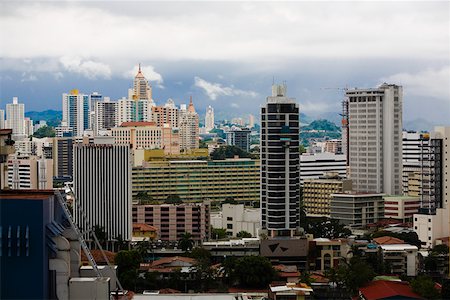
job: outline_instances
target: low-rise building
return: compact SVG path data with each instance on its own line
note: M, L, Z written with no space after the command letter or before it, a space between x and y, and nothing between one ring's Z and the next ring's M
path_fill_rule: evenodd
M331 194L340 193L352 190L352 184L350 179L345 179L341 177L336 173L327 173L324 175L319 177L319 179L308 179L303 182L303 205L308 216L321 216L330 217Z
M340 193L336 194L332 194L331 207L331 219L338 219L343 224L358 228L366 226L368 224L374 223L385 217L384 216L384 207L383 194L355 193Z
M408 282L396 281L379 280L375 280L360 288L357 299L364 300L377 300L400 299L423 299L421 296L413 292L411 287Z
M391 273L400 275L404 274L408 276L416 276L418 273L418 247L413 245L405 244L387 244L383 245L380 245L381 252L383 260L391 269Z
M323 272L330 269L337 267L342 258L346 259L349 252L351 248L347 242L347 240L341 239L335 239L331 240L327 238L316 238L309 243L310 253L315 253L314 261L309 264L309 269Z
M149 240L156 240L158 235L157 232L157 228L153 226L145 224L146 223L133 223L133 230L132 235L133 239L135 238L139 238Z
M268 297L272 300L302 300L313 299L312 297L313 289L305 283L294 283L278 284L274 283L270 285Z
M133 223L142 223L159 228L159 239L166 241L178 241L184 233L188 232L192 234L192 239L195 241L203 241L209 239L210 235L210 203L206 201L201 203L167 204L158 205L154 204L142 205L133 205L132 210L132 217Z
M40 159L34 156L27 158L12 158L8 160L8 184L11 189L53 189L53 159Z
M225 241L213 241L203 242L202 247L210 252L213 260L217 262L222 262L226 257L230 257L232 256L237 258L247 256L258 256L260 253L260 240L257 238L244 238L242 239L236 239Z
M249 233L254 237L258 236L261 225L261 212L259 208L248 208L241 204L233 205L235 204L223 204L220 212L211 215L211 225L215 228L223 228L227 230L227 235L234 237L241 231L245 231Z
M404 196L383 196L384 202L384 214L386 218L390 218L397 219L404 221L404 222L408 221L412 221L413 215L418 213L420 205L420 200L418 197Z

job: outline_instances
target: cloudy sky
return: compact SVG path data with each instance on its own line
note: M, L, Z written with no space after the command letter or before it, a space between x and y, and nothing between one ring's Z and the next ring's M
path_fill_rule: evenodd
M429 120L435 124L450 124L450 2L404 2L379 1L337 2L207 2L101 1L70 2L1 1L0 9L0 109L16 95L26 106L26 110L61 109L61 93L77 88L84 93L97 91L114 99L126 96L139 62L143 67L143 72L152 83L154 98L158 104L163 103L170 97L178 104L187 102L191 94L199 112L203 114L207 105L212 105L219 116L230 117L252 113L257 115L260 106L271 91L272 81L287 83L289 96L295 97L306 114L316 116L338 112L343 94L338 88L350 87L373 87L383 82L404 85L404 122L419 119Z

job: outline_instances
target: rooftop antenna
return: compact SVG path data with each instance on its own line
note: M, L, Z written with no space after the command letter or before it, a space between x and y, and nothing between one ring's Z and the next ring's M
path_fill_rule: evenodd
M276 84L275 83L275 77L273 75L273 80L272 85Z

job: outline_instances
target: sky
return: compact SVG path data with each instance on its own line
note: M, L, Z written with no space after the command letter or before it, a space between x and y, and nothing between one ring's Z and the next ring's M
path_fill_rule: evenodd
M259 115L259 108L271 92L271 84L285 82L288 88L288 96L296 98L302 112L311 116L335 115L339 112L344 88L360 88L375 87L384 82L401 85L404 89L403 121L425 120L435 125L450 125L450 1L417 1L411 2L373 1L343 2L339 1L239 2L181 1L175 2L133 1L44 1L0 1L0 109L17 95L27 110L61 109L61 94L75 88L84 93L99 92L115 100L125 96L140 63L144 74L153 86L153 97L157 104L163 104L171 97L177 104L187 103L192 95L197 110L203 115L207 105L214 106L217 118L228 118L250 114Z

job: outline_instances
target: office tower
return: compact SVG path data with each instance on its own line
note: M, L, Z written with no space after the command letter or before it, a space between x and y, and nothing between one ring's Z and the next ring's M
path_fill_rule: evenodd
M434 132L430 133L428 146L422 148L421 161L421 170L419 174L419 189L420 203L419 214L414 214L414 228L423 246L430 247L434 245L436 239L441 238L448 237L450 233L449 230L450 207L449 203L450 199L450 186L448 182L450 181L450 127L435 127Z
M19 140L27 138L25 127L24 104L22 103L18 103L18 98L13 96L13 103L6 104L6 128L10 128L13 130L12 137L13 140Z
M53 161L50 159L40 159L34 156L29 158L23 159L16 158L8 160L8 184L11 189L53 189Z
M226 136L227 144L230 145L236 146L247 152L250 150L250 146L251 142L250 137L251 131L248 129L244 129L233 127L230 131L226 132Z
M373 224L384 218L384 203L383 194L371 193L337 193L331 195L330 214L332 219L339 220L340 223L357 228L365 228L367 224Z
M124 122L146 122L151 120L151 114L152 108L151 104L148 100L142 99L136 100L123 98L118 101L118 126Z
M78 90L74 89L68 94L64 93L62 97L63 117L62 123L63 121L68 127L72 128L73 136L83 136L85 130L89 129L90 125L90 96L85 94L80 94Z
M74 207L74 216L77 223L83 230L87 229L87 221L80 215L79 208L80 204L91 226L99 226L104 228L106 235L108 241L116 240L120 235L124 240L130 241L132 234L131 211L131 160L129 147L122 145L100 144L77 144L73 146L73 177L74 191L77 198Z
M345 155L341 154L336 154L324 152L325 153L307 154L302 154L300 157L300 162L301 166L300 171L300 179L301 185L306 180L313 179L317 179L327 173L336 173L342 177L346 177L346 160Z
M221 202L230 197L237 201L249 204L259 200L259 174L260 164L258 160L244 159L210 160L182 160L178 158L171 160L164 160L161 158L158 160L152 160L144 162L142 166L137 167L133 167L132 176L133 196L137 196L138 192L148 192L152 199L158 201L165 201L168 195L177 194L183 201L195 201L208 199L212 201Z
M94 116L95 116L93 125L94 135L98 135L107 130L115 127L119 125L118 102L110 101L109 98L105 98L105 100L96 102L94 110Z
M338 139L334 139L326 141L325 140L324 148L324 152L327 152L335 154L343 154L342 149L342 140Z
M32 120L29 118L24 118L24 123L25 135L28 137L32 135L33 135L34 131L33 120Z
M184 151L186 151L199 148L199 119L198 115L195 110L191 95L189 105L187 110L181 110L180 115L180 148Z
M402 139L402 151L403 167L402 174L403 194L407 196L410 192L409 183L419 178L417 178L418 175L420 179L420 174L422 162L422 155L423 149L427 149L429 142L429 133L409 132L404 131ZM414 193L416 191L410 191Z
M129 145L133 150L138 149L164 149L165 154L180 154L179 133L166 126L164 127L158 127L152 122L123 122L120 127L111 128L111 136L114 137L115 144L122 145Z
M164 106L156 106L152 107L152 121L156 123L157 126L162 127L168 125L173 128L179 128L180 124L180 112L176 106L173 100L169 98L167 102Z
M271 236L293 235L295 229L299 226L300 168L299 141L299 108L294 99L287 97L286 85L272 85L272 96L267 97L266 105L261 108L261 197L262 229L268 230Z
M139 65L138 72L135 77L133 83L133 88L131 91L130 99L139 100L145 100L152 101L152 88L151 86L146 79L141 70L141 67L139 63Z
M250 129L254 127L255 125L255 117L251 114L249 114L249 124L248 128L250 128Z
M206 132L208 132L213 129L214 129L214 109L210 106L209 105L206 111L205 118L205 128Z
M67 179L68 181L72 180L73 172L73 138L69 137L55 137L53 140L53 145L52 149L53 151L52 155L54 162L54 176L57 178Z
M95 111L96 103L104 100L103 95L97 92L94 92L89 95L89 101L90 105L89 110L89 129L94 130L96 118Z
M381 193L392 195L402 195L402 104L403 98L401 86L383 83L379 88L346 90L346 94L348 98L349 112L349 157L350 177L353 181L353 187L358 192Z
M4 129L6 128L5 125L5 111L0 109L0 129Z
M159 239L166 241L179 241L183 234L187 232L191 233L193 241L205 241L209 239L210 235L210 205L209 201L198 203L169 204L153 205L133 205L132 211L133 223L142 223L152 225L159 229L160 234Z

